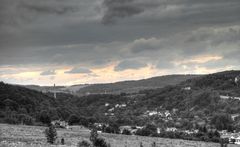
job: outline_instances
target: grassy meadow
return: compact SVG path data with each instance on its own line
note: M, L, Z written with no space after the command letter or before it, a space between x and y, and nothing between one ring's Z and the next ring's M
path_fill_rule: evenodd
M4 124L0 124L0 147L44 147L57 146L61 147L67 146L76 147L78 142L84 140L88 140L90 133L88 129L77 127L73 127L69 129L58 129L57 131L58 135L58 139L55 145L50 145L46 143L46 139L44 133L45 127L37 126L12 125ZM201 142L191 141L172 139L157 138L151 137L131 136L111 134L107 134L103 133L98 136L105 138L107 142L111 144L111 147L139 147L141 141L144 147L151 147L152 142L155 142L157 147L220 147L220 144L214 143ZM65 145L60 145L60 139L63 137L65 140ZM228 147L238 147L235 145L228 145Z

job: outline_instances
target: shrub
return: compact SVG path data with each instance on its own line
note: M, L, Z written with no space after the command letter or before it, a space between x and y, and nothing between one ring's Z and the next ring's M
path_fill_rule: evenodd
M96 129L95 128L93 129L92 130L90 134L90 140L94 146L95 147L110 147L110 144L107 144L105 140L102 138L98 138L98 134Z
M95 147L108 147L108 146L106 142L103 138L97 138L94 143L93 143Z
M128 129L124 129L122 133L122 134L127 135L131 135L131 133Z
M10 117L8 117L4 119L4 122L8 124L18 124L20 122L16 119L18 118Z
M80 120L78 116L77 118L77 116L73 114L73 115L70 116L68 121L69 125L71 125L78 124Z
M91 143L87 142L89 141L84 140L78 143L78 147L91 147Z
M98 134L96 129L92 129L90 135L90 140L94 145L94 143L98 137Z
M156 147L156 143L154 141L152 144L152 147Z
M145 128L141 129L139 129L136 131L136 135L143 136L150 136L151 132L151 131Z
M45 131L45 135L47 139L47 142L51 144L53 144L57 138L57 133L56 128L52 125L50 125Z
M32 117L28 115L24 114L20 114L19 116L18 114L18 118L20 122L26 125L33 125L33 121L34 122Z

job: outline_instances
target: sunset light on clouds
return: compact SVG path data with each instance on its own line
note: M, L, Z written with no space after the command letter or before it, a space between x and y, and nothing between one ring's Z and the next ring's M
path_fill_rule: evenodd
M30 2L25 0L17 1L13 1L3 0L0 7L0 15L1 19L0 26L0 81L16 84L27 84L50 85L67 85L91 83L107 83L126 80L134 80L169 74L206 74L226 70L236 70L240 69L240 21L239 15L240 9L239 1L194 1L190 0L182 1L168 1L156 0L153 5L152 1L137 0L121 1L117 2L112 0L71 0L58 2L57 0L48 1L48 0Z

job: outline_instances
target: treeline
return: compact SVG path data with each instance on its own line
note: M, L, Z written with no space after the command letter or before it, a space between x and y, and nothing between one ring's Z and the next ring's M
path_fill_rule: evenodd
M153 125L149 124L142 129L138 129L135 135L145 136L158 137L165 138L178 139L191 140L198 141L215 142L221 142L220 134L219 133L216 129L212 130L213 129L208 130L206 127L206 126L201 127L198 132L192 133L187 133L183 131L166 131L165 129L161 129L160 133L157 132L157 127Z

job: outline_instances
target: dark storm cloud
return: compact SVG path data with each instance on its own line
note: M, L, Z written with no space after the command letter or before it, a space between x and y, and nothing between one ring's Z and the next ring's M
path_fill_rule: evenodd
M35 3L29 4L28 2L24 2L20 3L19 7L22 7L19 9L24 9L28 11L30 12L28 13L36 13L49 14L53 14L62 15L64 14L76 12L78 9L78 8L74 6L71 6L57 5L56 1L52 6L47 2L45 1L37 4Z
M121 71L129 69L137 69L142 68L147 66L147 64L139 62L140 61L132 60L124 60L126 61L122 61L113 69L116 71Z
M104 0L103 4L106 8L107 9L102 19L102 22L105 24L110 24L114 23L117 18L119 18L130 17L130 16L138 14L144 11L143 9L139 7L134 4L134 0Z
M40 17L43 17L47 15L63 15L68 13L72 13L78 11L78 7L74 6L73 4L65 3L64 1L54 0L43 0L39 1L35 0L30 1L28 0L1 0L0 13L0 17L1 19L0 24L0 28L2 25L2 27L6 25L12 25L14 26L23 24L28 23Z
M234 0L175 0L101 0L44 0L40 1L34 0L0 0L0 65L23 65L34 64L43 65L55 64L76 66L82 64L88 68L98 64L103 65L113 61L138 60L144 58L144 63L155 63L159 69L168 64L165 61L179 60L196 55L203 55L208 53L226 55L231 53L230 49L234 49L239 50L239 43L240 7L240 0ZM103 25L102 22L106 24L116 23L112 25ZM135 66L130 67L126 67L135 69ZM125 69L124 66L118 69Z
M154 51L159 50L163 48L162 43L162 41L155 38L151 38L147 39L142 38L142 39L135 40L131 46L130 48L133 53L137 53L146 51L151 52L149 51Z
M71 70L65 72L65 73L70 74L88 74L92 73L92 71L86 68L81 68L83 67L78 68L80 67L74 67L76 68L72 68Z

